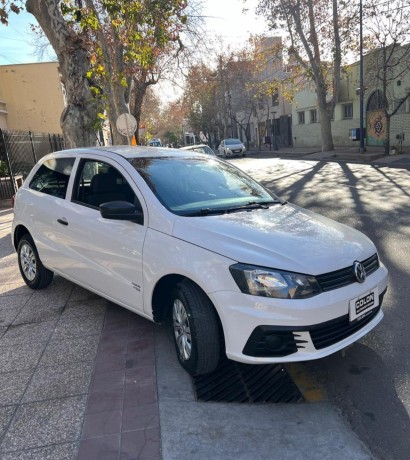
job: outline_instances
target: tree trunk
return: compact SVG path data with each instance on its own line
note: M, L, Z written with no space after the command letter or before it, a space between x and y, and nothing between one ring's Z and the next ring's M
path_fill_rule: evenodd
M386 124L386 135L384 145L384 151L386 156L388 156L390 153L390 127L391 117L387 112L387 110L385 110Z
M112 133L112 139L114 145L128 145L129 139L133 135L125 136L118 132L116 125L117 120L120 115L124 113L129 113L129 109L125 97L126 88L123 86L119 80L114 78L111 83L111 87L106 94L108 103L107 106L107 112L109 120L111 125Z
M136 137L138 146L140 142L139 137L139 128L141 120L142 107L144 99L149 83L139 83L138 81L134 81L134 87L131 93L131 98L130 102L132 115L136 118L137 122L137 128Z
M329 112L326 107L319 105L320 121L321 130L322 152L334 150L334 146L333 141L331 129L331 116Z
M95 145L97 140L95 125L97 118L98 109L96 101L92 95L86 75L89 68L89 58L81 37L68 26L59 9L60 1L26 0L26 10L35 17L51 44L57 56L59 64L59 70L66 94L66 106L60 118L60 124L63 132L66 148L82 147Z

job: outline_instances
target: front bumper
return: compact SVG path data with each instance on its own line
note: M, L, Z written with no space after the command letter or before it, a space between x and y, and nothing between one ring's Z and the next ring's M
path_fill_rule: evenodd
M372 330L384 318L380 306L369 311L368 315L357 321L349 322L349 301L377 287L380 305L387 287L387 270L382 264L379 269L369 276L363 284L355 283L348 286L320 294L311 298L302 300L274 299L224 291L209 294L220 316L224 332L227 357L245 363L273 363L312 360L327 356L342 349L358 340ZM271 346L271 350L265 350Z
M245 150L241 149L232 149L228 151L227 150L226 155L230 157L235 156L240 156L244 154L245 152Z

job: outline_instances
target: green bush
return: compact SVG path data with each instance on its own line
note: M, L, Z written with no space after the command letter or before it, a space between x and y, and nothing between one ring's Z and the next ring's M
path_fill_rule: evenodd
M7 166L5 161L0 161L0 177L6 176L8 175L8 171Z

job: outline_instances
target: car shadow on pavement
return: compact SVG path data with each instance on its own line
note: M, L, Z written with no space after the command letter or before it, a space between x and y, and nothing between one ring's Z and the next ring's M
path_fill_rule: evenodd
M10 234L8 234L0 238L0 253L1 257L6 257L14 253L15 251L11 243L11 239Z

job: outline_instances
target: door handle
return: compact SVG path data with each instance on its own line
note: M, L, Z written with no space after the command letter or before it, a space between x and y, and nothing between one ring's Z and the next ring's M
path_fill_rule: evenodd
M68 226L68 221L64 218L59 218L58 217L57 222L63 225Z

